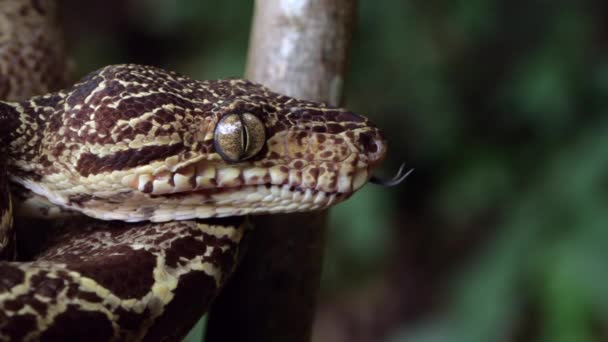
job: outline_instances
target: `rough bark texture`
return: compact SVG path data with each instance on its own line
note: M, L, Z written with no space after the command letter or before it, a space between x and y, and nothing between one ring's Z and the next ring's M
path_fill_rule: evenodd
M310 341L311 332L320 277L326 230L326 212L313 213L254 217L255 230L251 236L249 250L235 275L211 309L206 341ZM340 104L343 83L352 28L355 16L355 0L258 0L256 3L248 57L246 77L267 86L272 90L294 97L324 102L334 105Z

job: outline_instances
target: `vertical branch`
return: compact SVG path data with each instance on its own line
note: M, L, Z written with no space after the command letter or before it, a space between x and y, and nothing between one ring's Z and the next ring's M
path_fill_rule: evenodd
M207 341L245 340L250 341L309 341L310 337L320 279L326 231L326 212L254 217L255 230L251 236L249 250L235 275L218 299L211 310L207 333ZM341 99L343 82L352 27L355 15L355 0L256 0L247 66L246 77L262 84L277 92L294 97L338 105Z
M271 89L289 96L328 103L332 105L339 105L347 62L347 55L355 9L355 0L258 0L256 4L246 74L247 78L262 83Z

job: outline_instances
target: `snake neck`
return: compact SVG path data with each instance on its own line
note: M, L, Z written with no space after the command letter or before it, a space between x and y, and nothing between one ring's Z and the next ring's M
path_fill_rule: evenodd
M49 166L45 161L45 157L41 150L43 135L50 115L53 111L54 107L62 97L58 94L49 94L21 102L6 102L0 101L0 147L7 158L8 169L10 174L28 178L38 178L45 168Z

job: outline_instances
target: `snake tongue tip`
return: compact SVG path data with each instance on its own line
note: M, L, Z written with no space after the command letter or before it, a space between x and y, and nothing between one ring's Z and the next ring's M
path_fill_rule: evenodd
M382 179L378 177L373 175L369 180L370 183L382 186L388 187L392 187L400 184L416 169L412 168L407 171L403 171L405 170L405 163L402 163L395 176L391 179Z

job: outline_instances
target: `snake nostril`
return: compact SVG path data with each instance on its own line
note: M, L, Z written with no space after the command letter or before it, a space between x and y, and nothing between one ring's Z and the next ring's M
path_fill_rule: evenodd
M364 152L367 154L373 153L377 152L377 146L374 141L370 133L364 132L363 132L359 134L359 143L362 147Z
M386 144L384 140L381 135L377 132L362 132L359 136L359 143L361 147L361 151L368 156L370 162L375 164L383 159L386 153Z

